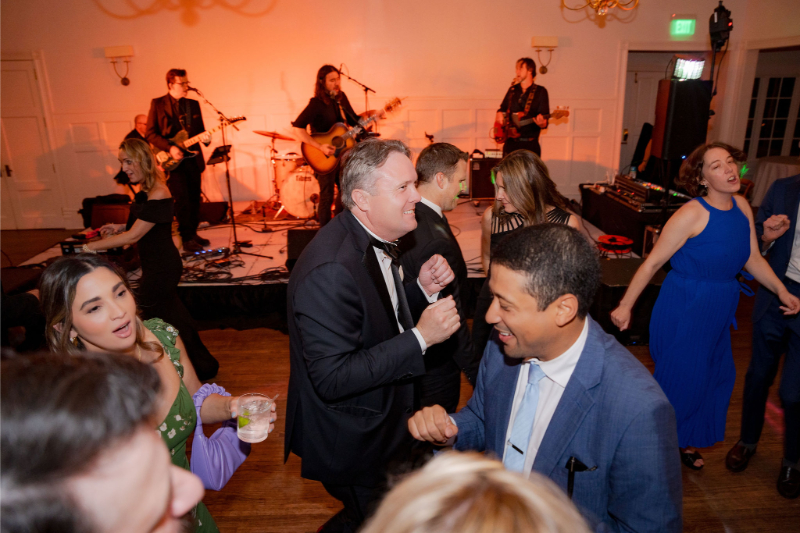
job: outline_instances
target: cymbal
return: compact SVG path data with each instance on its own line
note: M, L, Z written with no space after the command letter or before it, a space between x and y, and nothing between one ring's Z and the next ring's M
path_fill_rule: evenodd
M279 140L294 141L295 139L291 137L275 132L259 130L254 130L253 132L260 135L271 138Z

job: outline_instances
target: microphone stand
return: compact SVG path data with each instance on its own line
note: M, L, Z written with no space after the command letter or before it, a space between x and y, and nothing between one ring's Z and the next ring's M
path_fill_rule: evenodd
M348 75L342 72L343 63L340 67L339 72L340 76L343 76L358 85L363 89L365 97L365 111L369 111L368 96L369 91L376 94L375 90L369 87ZM377 122L376 125L377 128Z
M229 166L229 157L224 158L226 180L229 202L230 215L233 231L233 242L231 255L248 255L270 259L274 257L248 252L242 252L241 248L248 248L253 246L252 241L239 241L237 236L231 185L231 180ZM227 145L226 136L226 127L230 125L239 132L239 128L233 123L203 95L201 91L195 88L188 89L192 91L201 97L205 103L209 105L218 115L221 126L223 146Z

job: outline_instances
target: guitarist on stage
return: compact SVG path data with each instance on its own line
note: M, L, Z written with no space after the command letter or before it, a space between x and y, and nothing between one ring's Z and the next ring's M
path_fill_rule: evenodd
M183 150L169 141L184 128L190 137L201 134L205 129L199 103L195 100L187 98L189 83L186 71L182 69L170 69L166 75L168 94L152 100L147 120L146 139L156 149L168 152L173 159L181 160L180 164L170 172L167 184L175 202L175 209L184 250L193 252L202 250L210 242L196 234L199 223L199 212L201 196L201 175L205 167L205 162L199 143L191 146L188 153L184 154ZM210 142L210 134L204 142L207 146Z
M340 122L352 126L357 125L359 118L354 111L347 97L340 89L340 75L338 69L331 65L324 65L317 73L314 95L306 107L292 124L297 139L313 147L317 148L327 155L332 155L336 149L330 144L321 144L312 138L306 128L310 125L313 133L323 133L329 131L335 124ZM320 228L331 220L331 207L334 201L334 183L338 181L338 167L326 174L315 174L320 186L320 200L318 212ZM337 211L342 210L337 198Z
M503 156L520 149L530 150L541 157L541 148L539 142L540 131L547 128L548 122L544 115L549 115L549 97L546 89L534 83L536 68L535 62L529 58L522 58L516 62L516 76L512 85L508 90L498 110L496 119L495 130L496 139L500 142L504 141L503 150ZM524 125L516 126L511 113L522 113L518 120Z

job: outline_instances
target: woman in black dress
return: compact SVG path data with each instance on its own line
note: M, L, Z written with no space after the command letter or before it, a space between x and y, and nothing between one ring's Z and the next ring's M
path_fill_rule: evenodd
M547 167L535 153L527 150L517 150L505 156L493 170L496 193L496 203L485 211L481 221L481 262L487 277L476 303L476 309L473 322L473 343L477 355L482 356L492 330L492 325L486 323L485 317L492 300L488 282L491 251L506 235L521 227L543 223L553 223L566 224L581 231L580 218L567 212L567 201L558 191L555 184L551 179Z
M103 235L117 234L84 245L84 251L93 253L138 242L142 273L137 293L140 308L145 319L160 318L176 327L185 343L188 355L200 380L211 379L217 374L219 363L209 352L198 335L193 319L177 295L177 288L183 268L180 255L172 239L173 199L148 144L138 139L127 139L120 144L119 157L124 172L128 175L131 183L140 185L140 192L136 194L127 224L107 224L100 229Z

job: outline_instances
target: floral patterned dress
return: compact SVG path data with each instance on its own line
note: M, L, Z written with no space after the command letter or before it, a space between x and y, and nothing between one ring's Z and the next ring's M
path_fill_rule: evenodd
M145 326L158 338L181 378L181 382L178 394L166 418L159 426L156 431L166 444L170 452L173 464L190 471L190 464L186 454L186 440L193 434L196 424L196 412L192 397L183 382L184 369L180 361L180 351L175 345L178 334L178 330L160 319L154 318L144 322ZM219 531L207 508L200 501L192 512L195 521L196 531L200 533L213 533Z

